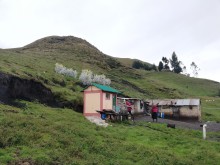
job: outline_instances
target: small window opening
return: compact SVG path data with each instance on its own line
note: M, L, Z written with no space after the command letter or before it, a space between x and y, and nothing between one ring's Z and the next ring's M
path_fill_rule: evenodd
M106 100L109 100L110 98L110 93L106 93Z

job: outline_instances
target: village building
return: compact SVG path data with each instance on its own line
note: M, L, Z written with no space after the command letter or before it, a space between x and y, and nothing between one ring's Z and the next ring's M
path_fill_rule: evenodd
M158 115L161 117L174 119L181 120L201 120L201 104L200 99L168 99L158 100L160 99L152 100L146 100L144 101L140 99L136 98L132 98L118 97L119 91L115 89L108 86L93 83L84 89L84 107L83 112L84 116L100 116L100 111L106 110L113 111L116 113L120 114L124 113L127 114L126 104L125 103L128 99L132 106L132 113L137 114L146 113L146 108L144 103L149 103L149 106L156 105L158 106L159 111Z
M121 97L117 97L117 112L120 111L125 111L127 112L125 103L128 99L129 102L131 102L132 112L134 114L139 114L144 112L144 104L143 100L142 100L138 98L129 98Z
M94 83L91 83L93 84L89 86L83 91L84 93L84 107L83 112L84 116L100 116L100 114L96 111L111 110L116 110L117 100L117 94L121 93L117 90L108 86L103 85Z
M159 114L163 115L163 117L168 118L182 120L201 120L201 103L200 99L165 99L161 100L157 99L159 100L146 100L147 103L148 101L150 106L155 105L157 105L159 110Z

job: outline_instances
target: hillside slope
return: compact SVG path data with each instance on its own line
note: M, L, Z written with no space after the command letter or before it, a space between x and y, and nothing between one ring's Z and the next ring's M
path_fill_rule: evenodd
M207 136L209 140L202 140L202 135L201 131L195 131L184 129L171 129L166 127L166 125L157 123L140 123L136 125L125 123L111 123L112 126L106 128L98 126L89 122L80 114L69 109L53 108L39 104L30 102L23 102L24 108L17 108L0 104L0 165L28 164L35 165L46 165L50 164L57 165L67 165L72 164L83 165L87 164L106 165L112 164L117 165L144 165L148 164L181 165L185 164L190 165L198 164L199 165L218 165L220 156L219 133L214 133L208 132Z
M121 59L114 58L103 53L85 40L71 36L64 37L56 36L50 36L38 40L24 47L12 49L0 49L0 72L6 73L26 79L32 79L38 82L40 82L51 90L58 99L62 102L82 105L82 96L81 91L83 88L78 79L75 79L55 73L54 68L56 63L62 64L66 67L76 70L80 73L82 69L88 69L97 74L105 74L107 78L111 78L112 82L111 86L121 91L124 95L132 97L138 97L143 99L156 98L193 98L197 97L206 99L206 97L215 97L219 95L219 83L213 81L188 77L182 75L169 72L156 72L134 69L128 65Z
M186 164L212 165L219 164L220 155L219 132L213 132L207 131L207 140L202 140L202 132L184 129L173 129L169 128L164 124L134 121L135 123L126 122L118 123L113 123L107 128L100 127L86 120L81 113L77 113L71 109L82 111L82 89L85 87L76 79L58 74L54 71L55 63L59 63L68 68L72 68L76 70L80 73L82 69L90 69L96 74L104 74L113 81L111 86L116 88L128 96L146 99L153 98L180 98L197 97L202 98L202 110L204 120L211 120L220 121L220 110L219 87L219 83L208 80L192 78L167 72L151 72L143 70L137 70L132 68L124 62L110 56L105 55L92 45L82 39L70 36L66 37L53 36L41 39L26 46L21 48L9 49L0 49L0 164L4 165L27 164L52 164L56 165L65 164L104 164L137 165L154 164L177 164L181 165ZM8 105L3 103L9 96L14 102Z

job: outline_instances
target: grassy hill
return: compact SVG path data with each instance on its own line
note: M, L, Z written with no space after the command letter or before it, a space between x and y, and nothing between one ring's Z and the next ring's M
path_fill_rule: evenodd
M195 131L174 129L169 129L163 124L140 123L134 126L129 123L112 123L112 126L105 128L99 127L87 121L82 115L68 108L53 108L40 103L36 100L25 101L18 97L16 101L16 106L10 105L0 104L0 164L17 164L27 162L34 164L127 164L217 164L220 158L219 151L219 133L212 133L208 132L208 141L201 140L202 135L200 131ZM72 36L65 37L51 36L36 41L24 47L12 49L0 49L0 72L18 77L20 81L25 80L35 81L40 83L51 91L57 101L78 111L80 107L74 105L82 105L82 93L83 85L76 79L58 74L54 70L56 62L62 64L66 67L76 70L80 73L82 69L89 69L96 74L104 74L113 81L111 86L121 91L126 95L132 97L138 97L143 99L170 98L202 98L202 114L203 120L209 120L220 121L220 102L219 93L220 87L218 82L202 79L193 78L182 75L169 72L156 72L133 69L130 64L132 63L130 59L125 60L111 57L104 54L95 47L86 41ZM1 82L4 85L8 82Z
M65 67L77 70L80 74L82 69L88 69L97 74L104 74L113 81L111 86L123 92L126 96L142 98L142 99L169 98L201 98L204 105L204 107L210 108L205 101L210 98L215 100L215 104L219 105L219 101L220 83L208 80L189 77L183 75L170 72L157 72L133 69L131 66L132 60L130 59L123 59L115 58L106 55L85 40L70 36L64 37L52 36L41 39L21 48L9 49L4 49L0 50L0 72L8 73L26 79L33 79L42 83L51 90L61 102L71 102L75 104L82 104L82 97L81 90L84 88L80 84L79 80L68 77L55 73L54 68L56 63L63 64ZM216 115L209 115L204 117L212 118ZM209 113L208 109L204 109L204 112Z

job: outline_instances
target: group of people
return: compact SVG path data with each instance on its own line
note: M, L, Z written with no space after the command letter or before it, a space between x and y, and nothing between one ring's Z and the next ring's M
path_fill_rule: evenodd
M151 115L154 123L154 121L155 119L157 123L158 111L158 106L156 105L152 105L151 111ZM132 113L131 114L132 109L132 105L130 101L128 100L126 100L126 105L128 114L131 115L133 121L134 119L134 117ZM149 108L149 103L147 107L144 108Z

